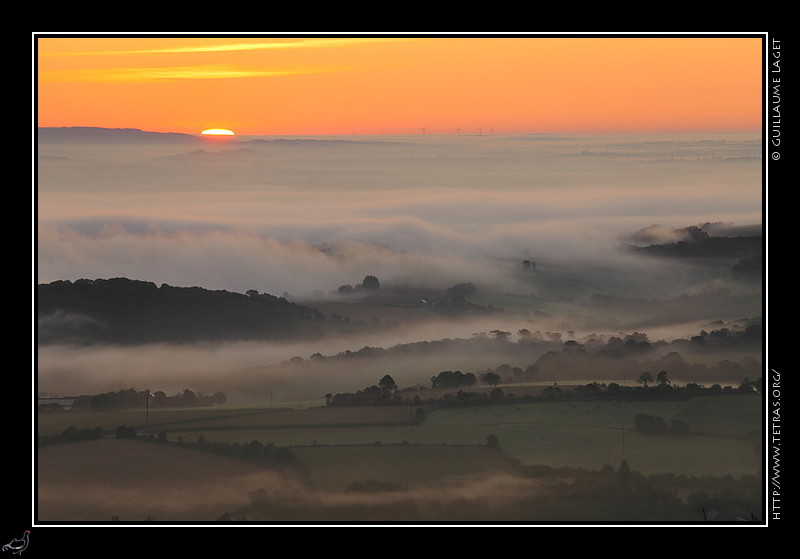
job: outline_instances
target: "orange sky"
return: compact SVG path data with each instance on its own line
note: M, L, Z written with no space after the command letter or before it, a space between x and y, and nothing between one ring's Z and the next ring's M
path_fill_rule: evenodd
M740 38L650 37L643 38L443 37L412 38L359 36L302 38L244 37L39 37L34 38L37 51L37 117L39 126L93 126L165 132L199 133L206 128L228 128L239 134L420 134L423 126L428 134L483 133L569 132L758 131L762 127L761 36Z

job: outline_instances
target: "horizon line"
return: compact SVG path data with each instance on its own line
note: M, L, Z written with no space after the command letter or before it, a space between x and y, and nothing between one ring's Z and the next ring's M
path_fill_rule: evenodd
M312 132L289 131L279 132L248 132L242 133L236 132L235 128L227 127L234 132L233 137L264 136L407 136L417 137L438 136L463 136L467 137L516 136L533 135L548 136L581 135L668 134L727 133L764 133L763 128L756 129L746 128L707 128L640 130L598 130L594 129L553 131L524 131L518 130L505 132L496 130L489 132L481 131L484 127L474 127L476 131L470 131L461 127L456 127L451 131L430 131L426 126L424 133L412 128L406 131L398 130L389 131ZM133 131L156 134L176 134L192 136L202 136L202 129L195 132L184 132L173 130L156 130L126 126L68 125L53 126L49 125L37 125L35 130L44 129L90 129L116 131Z

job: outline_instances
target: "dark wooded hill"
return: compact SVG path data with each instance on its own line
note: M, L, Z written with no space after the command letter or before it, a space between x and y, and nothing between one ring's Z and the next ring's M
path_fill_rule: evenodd
M685 229L691 233L687 240L663 244L654 244L634 249L639 252L656 257L713 259L739 259L730 268L732 277L739 279L760 281L763 277L764 259L764 239L761 235L741 236L711 236L695 226Z
M37 335L39 344L68 343L107 343L130 344L161 342L285 339L316 335L321 329L322 315L314 309L295 304L274 296L253 291L243 294L220 290L209 290L198 287L179 287L123 278L59 281L37 285Z
M672 243L651 245L639 248L639 251L656 256L714 258L743 258L761 254L763 246L763 238L759 236L737 237L715 237L707 236L705 237Z

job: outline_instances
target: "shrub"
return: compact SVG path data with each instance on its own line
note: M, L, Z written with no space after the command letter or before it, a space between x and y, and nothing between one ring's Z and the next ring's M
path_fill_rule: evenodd
M666 433L668 429L666 421L661 417L653 416L641 413L635 416L634 420L637 430L644 433L657 434L662 434Z

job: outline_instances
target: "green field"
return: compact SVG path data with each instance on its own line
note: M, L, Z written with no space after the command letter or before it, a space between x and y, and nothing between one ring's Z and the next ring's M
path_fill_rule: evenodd
M699 398L686 401L562 401L558 402L509 404L496 406L442 409L430 414L426 422L426 429L439 428L442 438L449 429L457 439L468 424L475 441L491 433L497 436L504 451L527 464L545 464L557 467L598 469L605 464L616 466L624 459L635 469L644 474L671 472L689 475L739 475L755 474L760 466L760 456L751 433L760 431L761 403L759 396L732 396ZM636 431L633 419L637 413L642 413L687 421L693 434L686 439L642 434Z
M744 395L727 395L723 397L709 396L702 396L693 398L680 408L675 417L695 426L694 431L717 436L742 437L758 437L763 431L763 403L759 397Z
M654 519L684 519L691 515L678 504L666 502L619 503L563 496L538 512L531 503L547 503L547 496L535 494L536 481L520 477L517 466L546 466L596 472L607 466L615 469L625 460L633 470L643 475L667 473L701 476L757 476L761 465L759 432L762 418L762 399L755 395L727 395L695 398L683 401L522 401L489 405L429 408L424 422L412 423L413 411L407 406L251 408L229 407L153 410L146 419L143 409L112 412L69 412L38 414L39 435L59 433L69 425L85 428L103 427L109 436L118 425L132 425L144 436L166 435L168 440L192 443L202 439L211 442L248 444L253 440L290 448L301 468L305 494L299 502L283 498L266 513L263 503L238 509L244 518L275 520L274 514L305 515L314 505L302 505L312 494L341 495L351 483L372 480L402 484L409 488L405 502L423 488L429 495L446 488L461 487L465 494L501 495L508 490L508 506L486 514L492 518L552 520L611 519L633 515ZM633 419L638 412L686 421L691 429L688 437L638 433ZM418 519L462 514L456 504L434 505L417 497L407 513ZM471 500L463 513L468 521L482 509ZM500 452L486 446L490 434L498 439ZM391 514L390 509L378 508L368 514Z
M685 401L584 401L518 402L506 404L438 408L429 412L423 423L411 423L411 410L404 406L322 407L300 409L231 407L151 410L147 421L143 410L125 410L113 412L75 412L39 414L39 433L44 436L59 433L69 425L84 428L102 427L111 434L118 425L133 425L143 433L166 433L169 438L190 442L202 437L208 441L248 443L253 440L294 447L333 445L417 444L434 445L484 445L489 435L496 435L505 453L525 464L543 464L559 467L598 469L606 464L616 466L624 459L643 474L670 472L689 475L755 475L760 464L758 437L761 427L761 400L758 396L726 395L693 398ZM690 427L690 436L685 438L642 434L636 431L633 419L638 412L686 421Z

